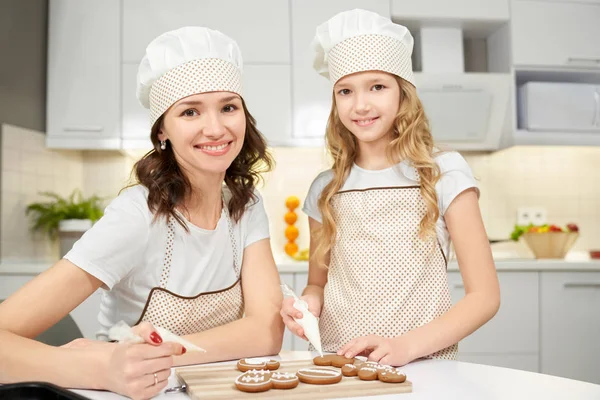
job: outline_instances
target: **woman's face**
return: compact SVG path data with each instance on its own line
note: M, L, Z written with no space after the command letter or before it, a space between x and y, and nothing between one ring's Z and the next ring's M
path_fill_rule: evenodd
M162 127L158 136L159 140L168 140L178 163L185 171L197 171L210 174L220 174L224 173L239 153L244 142L246 126L246 119L240 95L230 92L211 92L193 95L182 99L177 102L165 113Z

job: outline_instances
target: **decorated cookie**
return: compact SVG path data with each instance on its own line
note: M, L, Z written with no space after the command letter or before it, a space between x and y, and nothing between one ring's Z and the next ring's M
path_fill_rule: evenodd
M354 364L355 360L354 358L346 358L346 357L333 354L330 355L320 356L313 359L313 363L318 366L332 366L340 368L347 364Z
M254 369L259 370L277 370L281 364L277 361L266 358L247 358L245 359L241 359L237 364L237 369L244 372Z
M252 372L248 371L238 376L235 381L235 385L238 390L251 393L262 392L266 391L272 388L273 385L271 380L270 373L265 373L267 374Z
M381 382L396 383L403 383L406 379L406 375L400 370L396 368L392 368L388 370L382 369L378 371L378 378Z
M342 375L348 377L350 377L357 376L358 372L358 367L354 364L345 364L341 369Z
M357 377L358 375L359 379L369 381L378 379L378 372L376 368L377 367L369 366L362 366L358 372Z
M299 379L296 374L292 373L283 372L273 372L271 375L271 380L274 389L291 389L296 387L299 383Z
M311 384L320 384L320 385L337 383L341 381L342 377L341 371L329 368L319 367L314 367L312 368L306 368L300 369L297 373L299 380L304 383Z

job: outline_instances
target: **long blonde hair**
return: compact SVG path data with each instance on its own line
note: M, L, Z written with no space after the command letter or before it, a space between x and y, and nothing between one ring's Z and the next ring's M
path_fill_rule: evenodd
M435 225L439 215L438 201L435 187L440 175L439 167L434 159L434 142L422 104L418 97L414 86L400 77L394 76L400 88L399 104L399 110L395 120L392 138L387 147L387 158L394 164L407 160L418 172L420 179L420 191L425 203L427 210L420 223L419 237L424 240L435 235ZM334 93L331 111L329 117L326 130L326 138L327 148L333 159L333 164L332 168L334 175L330 183L325 186L318 201L318 205L322 218L322 225L315 233L317 246L313 254L313 258L318 265L326 267L325 258L331 248L337 232L331 204L332 198L341 188L348 175L357 155L358 145L356 137L344 126L339 117Z

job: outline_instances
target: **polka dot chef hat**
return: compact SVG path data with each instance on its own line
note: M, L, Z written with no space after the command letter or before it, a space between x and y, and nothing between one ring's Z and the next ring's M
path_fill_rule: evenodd
M178 100L195 94L218 91L227 91L242 95L242 71L243 65L241 52L236 42L221 32L202 27L184 27L163 34L154 39L146 48L146 52L139 66L137 78L137 98L143 106L150 109L151 125Z
M311 46L315 54L313 66L316 71L327 78L334 84L344 76L358 72L376 70L382 71L397 75L414 85L411 56L414 42L413 38L407 28L373 12L359 9L339 13L318 27Z

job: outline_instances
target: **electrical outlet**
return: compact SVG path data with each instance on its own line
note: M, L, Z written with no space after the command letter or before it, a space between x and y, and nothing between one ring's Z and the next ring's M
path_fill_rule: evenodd
M531 224L536 225L543 225L547 223L547 210L542 207L518 207L517 212L517 225L527 225Z

